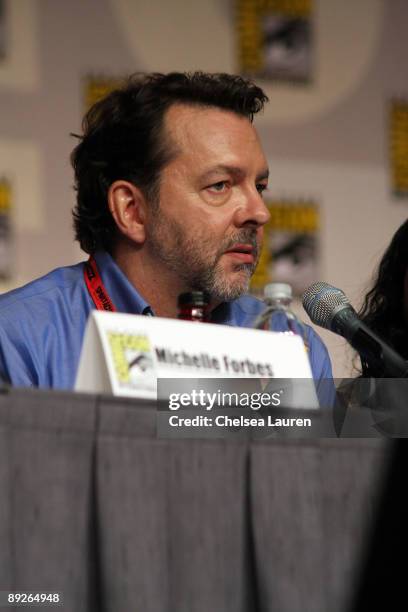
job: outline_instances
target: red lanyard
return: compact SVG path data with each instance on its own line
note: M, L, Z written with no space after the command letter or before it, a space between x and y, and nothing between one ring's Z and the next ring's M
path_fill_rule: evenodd
M94 258L91 256L84 266L84 279L89 293L97 309L100 310L110 311L114 312L116 309L102 281Z

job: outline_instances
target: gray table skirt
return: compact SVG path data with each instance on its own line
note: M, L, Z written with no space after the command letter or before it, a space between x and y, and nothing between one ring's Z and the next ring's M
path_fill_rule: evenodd
M156 438L156 416L153 404L88 395L50 392L14 390L0 395L0 591L62 592L64 603L58 610L112 612L335 612L347 610L361 557L377 504L381 478L388 459L389 445L382 439L262 440L165 440Z

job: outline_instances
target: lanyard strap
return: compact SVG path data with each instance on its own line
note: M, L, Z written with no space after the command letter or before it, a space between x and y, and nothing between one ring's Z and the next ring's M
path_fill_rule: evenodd
M103 283L98 270L95 259L91 256L84 266L84 279L89 293L95 305L97 310L116 311L116 309Z

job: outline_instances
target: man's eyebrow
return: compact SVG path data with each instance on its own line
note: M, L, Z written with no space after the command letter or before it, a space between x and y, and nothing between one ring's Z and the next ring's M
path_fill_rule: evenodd
M204 173L201 178L204 180L209 179L213 175L218 173L221 174L225 173L237 177L241 177L246 173L240 168L235 166L223 165L222 164L213 167ZM266 179L269 177L269 170L266 168L257 175L256 180L258 181Z
M270 169L266 168L257 175L256 179L257 181L264 180L268 179L269 177L269 170Z

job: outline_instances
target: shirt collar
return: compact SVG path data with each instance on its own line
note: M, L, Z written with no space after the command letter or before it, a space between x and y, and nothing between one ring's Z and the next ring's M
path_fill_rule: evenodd
M101 279L109 296L118 312L153 315L154 314L150 306L130 282L111 256L106 251L97 251L94 256Z
M260 300L250 295L244 295L238 299L220 304L213 312L212 320L216 323L226 324L231 326L252 327L256 318L265 307L264 303Z
M141 314L153 316L154 313L151 307L130 282L111 256L105 251L97 251L94 256L102 281L117 311L132 314ZM243 325L245 317L241 307L239 305L242 300L230 302L224 302L214 309L211 319L214 323L234 326L239 325Z

